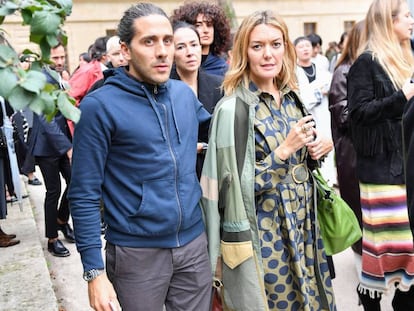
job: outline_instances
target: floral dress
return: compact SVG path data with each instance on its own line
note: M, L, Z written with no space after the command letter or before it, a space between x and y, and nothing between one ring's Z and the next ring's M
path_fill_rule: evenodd
M265 288L268 301L269 310L336 310L332 286L326 257L318 226L315 230L315 216L313 206L313 190L311 180L297 183L288 176L292 167L298 164L306 162L306 148L302 148L292 155L285 161L278 158L274 151L286 138L291 128L303 115L293 99L286 96L282 99L281 107L277 108L273 97L267 93L258 93L260 101L256 108L255 132L256 150L255 197L264 273ZM314 233L316 229L316 240Z

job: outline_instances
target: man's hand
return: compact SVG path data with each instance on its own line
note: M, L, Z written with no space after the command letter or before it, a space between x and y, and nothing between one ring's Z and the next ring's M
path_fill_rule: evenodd
M108 279L105 272L88 283L88 292L90 305L94 310L99 311L120 311L121 309L120 305L117 299L115 291L112 285Z
M67 156L70 162L71 164L72 162L72 160L73 148L70 148L66 153Z

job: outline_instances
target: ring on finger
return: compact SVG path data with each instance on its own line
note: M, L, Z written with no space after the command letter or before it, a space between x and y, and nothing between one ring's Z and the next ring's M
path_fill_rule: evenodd
M301 130L302 132L306 134L308 130L307 126L306 125L302 125Z

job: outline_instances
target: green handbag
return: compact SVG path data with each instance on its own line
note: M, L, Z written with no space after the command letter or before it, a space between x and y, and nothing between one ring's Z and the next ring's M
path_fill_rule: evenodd
M325 249L327 255L332 255L341 252L356 242L363 236L357 219L354 213L347 203L337 194L333 188L329 186L321 174L318 168L313 171L314 189L314 195L317 206L316 216L319 223L320 230Z

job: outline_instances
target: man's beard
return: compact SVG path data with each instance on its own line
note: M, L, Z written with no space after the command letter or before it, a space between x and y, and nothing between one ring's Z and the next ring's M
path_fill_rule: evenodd
M65 69L66 68L62 67L50 66L51 69L59 73L62 73Z

